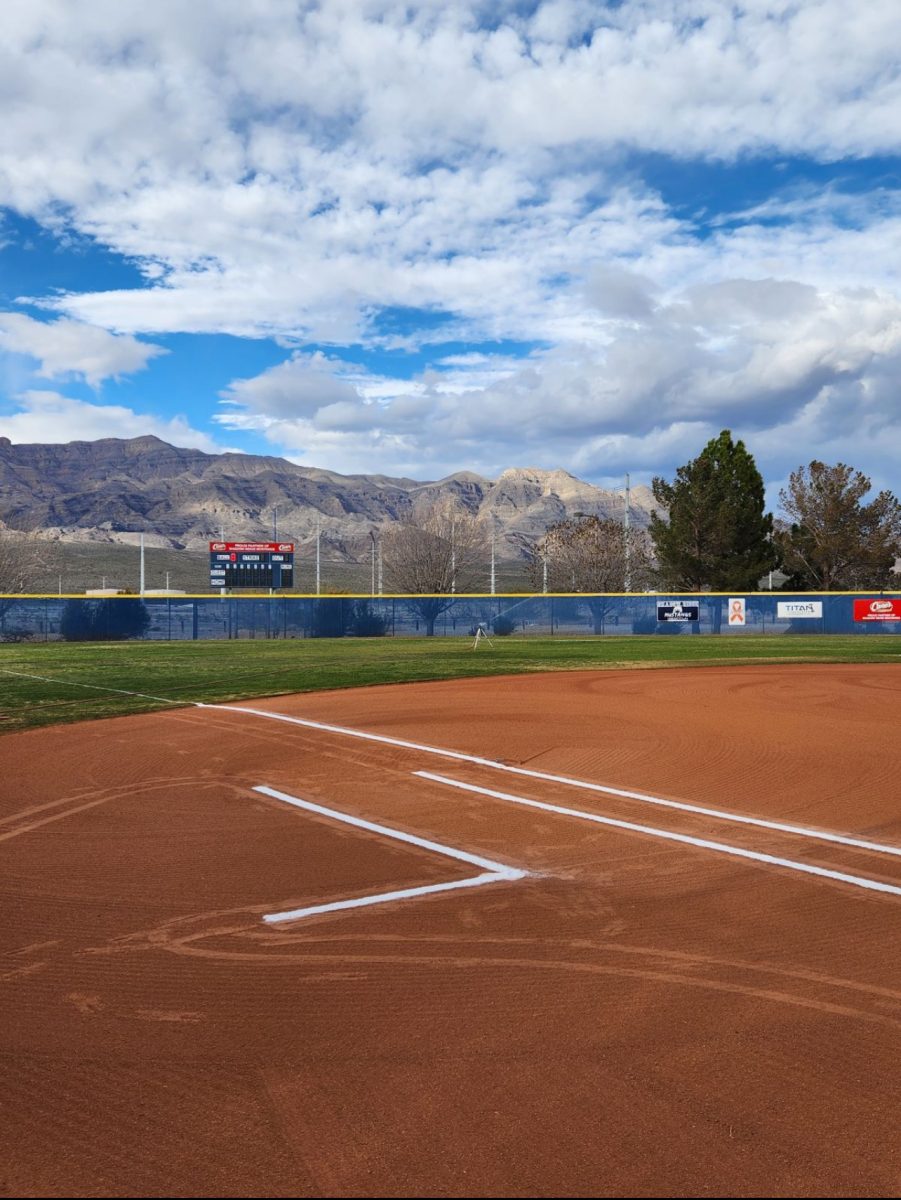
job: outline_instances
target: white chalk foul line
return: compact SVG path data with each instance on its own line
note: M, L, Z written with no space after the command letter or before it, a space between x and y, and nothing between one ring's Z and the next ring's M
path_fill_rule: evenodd
M252 789L257 792L337 821L422 848L438 854L484 868L483 873L460 880L405 889L311 906L265 915L263 921L270 924L297 920L314 915L406 899L501 881L513 881L525 878L528 872L451 847L376 823L296 797L264 785Z
M817 876L866 889L901 896L901 887L881 881L844 873L731 845L603 816L581 810L568 808L466 783L426 771L416 771L415 776L456 788L524 806L674 842Z
M62 680L35 674L17 671L6 668L0 668L0 672L10 675L50 682L63 685L83 688L150 699L155 701L177 705L186 706L189 702L181 700L174 700L138 692L98 685L94 685L68 680Z
M781 822L768 820L666 799L634 791L626 790L560 775L514 766L485 758L429 745L253 708L228 705L209 705L198 703L197 707L239 712L360 739L372 741L474 764L494 770L562 785L686 812L712 819L747 825L821 841L845 845L872 852L901 857L901 847L822 830L816 830Z

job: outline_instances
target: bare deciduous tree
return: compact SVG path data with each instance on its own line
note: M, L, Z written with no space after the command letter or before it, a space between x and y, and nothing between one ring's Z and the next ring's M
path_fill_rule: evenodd
M618 593L645 589L653 579L653 563L650 539L644 530L625 529L619 521L595 516L583 516L559 522L549 527L544 537L533 547L529 565L530 580L535 588L543 587L546 573L548 591L553 592ZM596 632L600 632L612 606L602 595L585 599Z
M37 583L48 569L51 556L48 544L28 534L3 528L0 532L0 617L4 616L16 602L15 597L34 589Z
M807 467L800 467L790 475L788 488L780 491L780 500L786 519L777 522L776 541L783 557L784 569L789 577L787 587L809 590L831 590L890 587L898 578L891 573L895 559L901 552L901 504L890 491L881 491L868 505L862 502L871 489L870 478L841 462L832 467L814 459Z
M485 568L485 539L483 526L469 513L457 505L448 504L434 508L422 517L412 517L386 530L382 536L382 551L385 574L389 587L398 592L423 598L410 603L426 625L427 636L433 636L436 618L451 606L455 595L476 589Z

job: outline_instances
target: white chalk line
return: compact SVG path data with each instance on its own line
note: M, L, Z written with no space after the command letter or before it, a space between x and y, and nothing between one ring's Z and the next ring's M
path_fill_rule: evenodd
M98 685L94 685L68 680L57 679L36 674L21 672L6 668L0 668L0 672L5 674L44 681L67 686L78 687L150 699L155 701L184 706L191 702L181 700L174 700L138 692Z
M253 790L310 812L454 859L485 868L481 874L460 880L392 891L263 915L263 921L269 924L298 920L315 915L407 899L502 881L516 881L527 876L528 872L448 846L379 824L293 796L265 785L259 785Z
M747 825L815 840L849 846L871 852L901 857L901 847L822 830L817 830L777 821L773 821L663 798L639 792L621 789L574 778L511 765L482 757L397 738L252 708L228 705L209 705L198 703L197 707L240 712L360 739L368 740L465 762L507 773L690 813L712 819Z
M524 806L674 842L813 875L862 888L901 896L901 886L891 884L861 876L848 874L727 844L603 816L581 810L568 808L466 783L426 771L416 771L413 775L452 787Z

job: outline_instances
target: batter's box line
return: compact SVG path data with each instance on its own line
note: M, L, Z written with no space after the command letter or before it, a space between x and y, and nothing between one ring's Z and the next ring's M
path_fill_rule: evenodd
M427 895L475 887L498 882L513 882L527 877L529 872L401 831L341 812L286 793L265 785L253 787L254 791L315 814L482 868L481 874L460 880L399 890L353 898L264 915L262 919L267 924L295 921L316 915L421 897Z

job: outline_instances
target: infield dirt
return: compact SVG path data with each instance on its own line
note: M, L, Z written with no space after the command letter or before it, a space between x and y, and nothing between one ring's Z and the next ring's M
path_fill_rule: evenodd
M19 733L0 740L0 854L5 918L0 935L0 1022L3 1194L33 1196L477 1196L893 1196L901 1189L898 1119L901 1071L901 898L449 789L412 774L425 768L477 785L901 886L901 859L528 778L219 707L186 709ZM901 674L896 667L822 665L536 675L379 687L249 702L249 706L750 816L901 846ZM260 784L531 872L526 879L267 927L264 913L471 876L472 868L287 806L251 790Z

